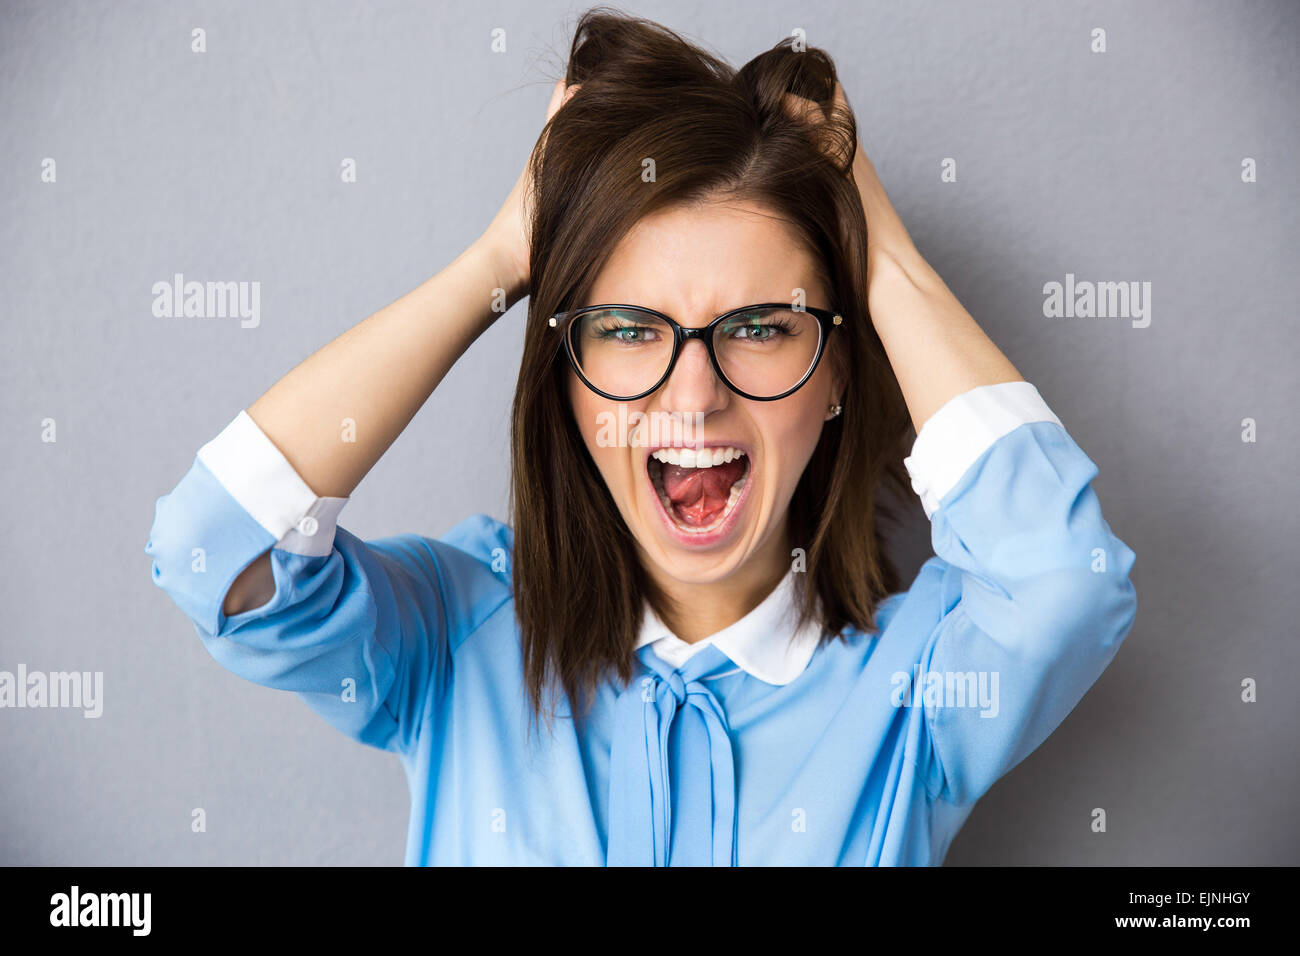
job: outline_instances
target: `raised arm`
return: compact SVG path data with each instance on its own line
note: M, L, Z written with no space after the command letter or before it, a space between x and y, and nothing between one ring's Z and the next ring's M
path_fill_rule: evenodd
M503 301L507 309L526 293L529 278L526 228L527 168L490 225L469 248L435 276L331 341L289 372L246 410L249 416L318 497L347 498L412 419L460 356L502 312L492 309ZM224 601L224 614L232 615L264 604L275 591L268 550L234 581ZM562 80L556 84L547 113L548 122L566 98ZM342 439L345 420L356 423L348 442Z
M1024 380L1019 372L979 326L917 249L892 205L865 150L858 144L851 171L861 197L868 226L868 310L894 371L918 434L927 420L954 397L980 386ZM837 100L844 102L844 93L837 87Z
M296 692L331 724L354 739L380 748L406 751L453 674L452 655L460 639L510 596L509 569L497 566L496 557L513 549L508 527L486 515L472 515L437 541L414 533L363 542L336 521L352 490L387 449L461 354L494 319L493 295L510 305L527 290L526 169L505 204L481 237L441 273L327 345L297 367L198 451L188 473L157 504L146 552L152 559L152 579L192 621L207 650L228 670L260 685ZM356 442L342 440L344 419L354 420ZM561 103L562 86L550 103L552 114Z
M905 465L931 525L936 560L926 563L917 582L939 594L934 626L900 706L921 687L925 730L914 753L930 798L968 806L1044 740L1059 725L1104 670L1131 629L1136 615L1136 595L1130 576L1136 553L1110 530L1090 482L1099 473L1040 395L992 342L915 247L859 141L851 169L867 221L867 305L919 434ZM807 99L790 96L788 106L811 123L825 122L821 109ZM932 695L936 679L941 689L983 687L988 699ZM842 89L836 84L832 107L847 107Z
M867 226L867 299L872 321L886 351L918 434L928 419L953 398L981 386L1024 380L1018 371L977 324L918 250L890 201L862 144L857 142L850 171L861 198ZM807 99L789 93L785 100L790 113L814 125L826 122L820 106ZM848 110L847 98L837 81L831 109Z
M930 797L968 806L1053 732L1105 669L1134 625L1137 595L1129 577L1137 555L1109 529L1091 484L1098 470L1036 391L987 336L913 244L859 142L852 167L868 226L868 307L919 434L906 465L931 525L937 561L923 572L939 574L938 622L922 655L920 679L949 687L963 681L992 690L983 707L924 697L926 733L916 754Z

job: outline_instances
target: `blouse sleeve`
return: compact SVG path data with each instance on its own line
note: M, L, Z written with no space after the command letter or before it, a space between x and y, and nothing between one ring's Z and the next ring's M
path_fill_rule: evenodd
M954 398L925 423L905 464L931 524L933 547L942 566L940 619L924 650L914 684L925 713L923 740L916 754L930 799L942 798L960 807L971 804L1043 742L1072 710L1110 662L1136 619L1136 596L1130 577L1136 554L1109 529L1090 483L1098 471L1029 382L981 386Z
M472 624L460 598L464 590L481 585L495 546L510 554L506 527L481 514L465 521L441 542L410 534L363 542L335 523L346 498L317 497L255 422L243 411L215 438L200 449L189 471L172 491L158 500L146 552L152 557L152 577L190 619L208 652L227 669L254 683L295 692L333 726L356 741L399 753L411 749L429 703L443 693L451 672L450 650ZM264 605L227 617L222 609L228 588L245 567L269 549L276 591Z

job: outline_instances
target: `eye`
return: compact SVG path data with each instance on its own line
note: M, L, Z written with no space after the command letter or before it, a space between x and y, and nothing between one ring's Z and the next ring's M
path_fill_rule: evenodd
M598 339L625 344L639 344L654 341L658 338L658 331L648 326L610 320L604 320L593 327L593 331Z
M735 340L754 342L766 342L778 337L792 334L793 329L788 319L782 313L764 313L760 312L737 316L723 324L722 333Z
M754 323L736 328L733 333L734 338L762 341L770 338L777 334L777 330L770 325Z

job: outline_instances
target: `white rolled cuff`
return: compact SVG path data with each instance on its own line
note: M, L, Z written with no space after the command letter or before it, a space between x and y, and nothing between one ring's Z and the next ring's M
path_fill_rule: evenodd
M944 496L953 488L972 465L999 439L1023 424L1041 421L1061 422L1047 405L1034 385L1023 381L978 386L952 398L924 423L904 464L911 478L913 488L920 498L927 517L932 517Z
M198 451L198 458L228 492L277 542L276 547L295 554L310 556L326 555L332 550L338 514L349 499L317 496L263 431L242 409L232 422Z

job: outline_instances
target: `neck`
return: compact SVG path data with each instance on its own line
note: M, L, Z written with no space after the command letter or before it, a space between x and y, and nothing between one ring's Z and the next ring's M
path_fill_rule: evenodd
M688 643L694 643L712 635L737 622L767 598L790 570L790 561L787 546L787 525L784 519L778 531L771 535L761 551L756 553L741 567L723 580L699 584L665 576L659 568L647 562L648 572L675 606L661 616L664 623L677 637Z

